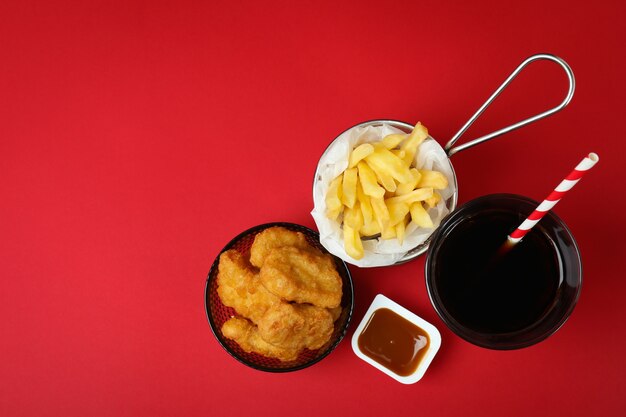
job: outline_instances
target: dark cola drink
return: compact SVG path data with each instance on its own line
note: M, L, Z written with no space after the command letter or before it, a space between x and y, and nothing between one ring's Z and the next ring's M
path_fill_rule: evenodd
M507 251L500 251L507 237L532 211L537 203L525 197L501 194L483 197L466 204L447 218L433 237L426 265L426 276L429 293L435 309L447 325L460 336L477 345L497 349L510 349L528 346L546 338L560 327L572 311L579 294L582 276L579 252L571 234L562 221L552 213L548 214L518 243Z
M439 285L440 295L445 307L461 324L479 332L490 333L505 333L519 331L537 322L550 309L561 281L563 269L554 244L539 226L531 230L522 241L503 254L499 250L505 242L507 235L519 225L519 217L512 213L500 212L482 216L477 216L459 226L440 248L440 256L456 261L441 264Z

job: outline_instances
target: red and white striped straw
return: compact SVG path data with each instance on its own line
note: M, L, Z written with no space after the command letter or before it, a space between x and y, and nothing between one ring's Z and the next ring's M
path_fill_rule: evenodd
M566 192L573 188L589 169L591 169L599 160L598 154L591 153L581 161L574 169L554 190L530 215L519 227L508 236L508 242L510 245L518 243L526 234L534 226L543 218L545 214L555 206L559 202Z

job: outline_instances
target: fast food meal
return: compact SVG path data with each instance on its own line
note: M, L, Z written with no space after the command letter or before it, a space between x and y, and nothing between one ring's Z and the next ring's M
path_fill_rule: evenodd
M341 223L344 248L349 256L357 260L363 258L364 254L362 239L368 239L379 236L383 239L397 239L402 245L407 227L411 221L418 227L433 228L433 222L426 209L435 207L442 197L437 191L445 189L448 185L448 180L443 173L433 170L418 169L415 165L416 155L422 142L428 137L428 129L418 122L410 134L389 134L379 142L359 144L351 151L347 168L330 183L325 199L327 209L326 216Z
M334 330L334 322L341 316L342 281L335 267L332 257L311 246L303 234L280 227L271 227L257 234L250 250L250 259L234 249L225 251L220 255L217 281L218 285L217 292L223 304L234 309L238 315L223 323L222 334L238 343L243 350L286 361L295 360L303 349L315 350L321 348L329 341Z

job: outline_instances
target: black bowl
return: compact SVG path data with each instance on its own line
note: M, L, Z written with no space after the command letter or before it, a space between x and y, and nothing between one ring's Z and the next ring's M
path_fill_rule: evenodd
M455 235L465 222L472 222L480 216L497 216L499 212L517 215L519 223L513 226L509 233L527 217L532 213L539 203L528 198L510 194L496 194L480 197L465 204L447 217L433 234L425 266L425 274L428 293L432 303L439 316L451 330L466 341L485 348L504 350L522 348L538 343L556 332L565 322L573 311L580 294L582 283L582 267L579 249L572 234L563 221L552 212L548 212L542 220L532 229L530 233L542 233L550 242L554 252L553 256L557 258L560 265L560 280L554 297L540 318L525 327L512 331L495 333L470 327L464 324L464 317L455 317L455 312L443 294L450 294L451 289L442 287L440 275L445 263L460 261L456 259L450 259L440 255L447 239L461 239L460 235ZM467 279L467 275L453 278L460 280ZM459 288L468 282L459 282ZM465 242L467 246L473 242Z
M258 370L270 372L287 372L299 370L315 364L331 353L341 341L345 335L352 315L353 305L353 286L350 272L346 264L340 259L333 256L337 270L342 279L343 296L341 301L342 313L335 323L334 331L329 341L318 350L303 350L295 361L285 362L254 353L245 352L236 342L225 337L221 331L222 324L236 314L235 310L222 304L217 292L217 277L219 257L225 250L234 249L239 251L247 257L256 234L268 228L278 226L303 233L309 244L325 253L329 252L320 244L318 233L306 227L291 223L277 222L259 225L244 231L229 242L215 259L210 269L205 288L205 308L208 321L214 335L222 347L233 357L245 365Z

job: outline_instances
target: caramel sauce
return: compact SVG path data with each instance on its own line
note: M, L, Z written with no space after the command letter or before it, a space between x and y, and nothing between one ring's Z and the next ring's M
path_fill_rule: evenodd
M407 376L413 374L427 351L430 343L427 333L419 327L387 308L376 309L372 315L358 339L358 346L363 353L381 365L401 376Z

